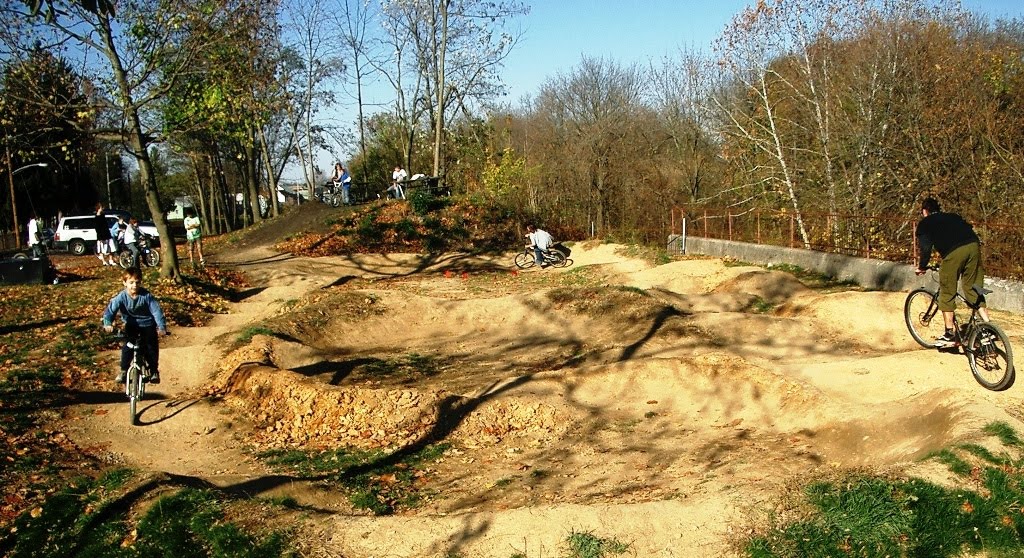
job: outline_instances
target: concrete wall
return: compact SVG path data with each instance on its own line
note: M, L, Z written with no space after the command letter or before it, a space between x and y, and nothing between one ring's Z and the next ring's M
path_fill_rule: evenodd
M867 288L891 291L908 291L919 286L930 286L937 288L935 274L916 276L913 265L799 249L695 237L684 238L679 235L670 235L667 245L669 252L680 254L696 254L730 258L761 265L787 264L818 272L843 281L852 281ZM987 277L984 286L992 291L986 298L989 306L995 309L1024 313L1024 283L996 278Z

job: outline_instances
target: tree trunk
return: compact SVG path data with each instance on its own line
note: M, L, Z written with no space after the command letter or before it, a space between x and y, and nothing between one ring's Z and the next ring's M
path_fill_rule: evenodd
M436 46L435 52L438 57L438 68L436 81L437 93L437 108L435 112L435 133L433 153L433 176L439 176L440 172L443 135L445 116L446 89L445 84L445 62L447 43L448 21L448 12L449 0L441 0L438 5L441 12L441 39L440 44Z

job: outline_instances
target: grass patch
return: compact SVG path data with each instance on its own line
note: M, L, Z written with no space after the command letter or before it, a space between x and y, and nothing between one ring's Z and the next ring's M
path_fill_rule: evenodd
M568 558L601 558L614 555L621 555L628 551L629 545L612 538L602 538L595 535L591 531L579 532L574 531L565 539L568 547Z
M746 555L756 558L799 556L804 557L849 556L877 557L892 556L923 556L941 558L980 554L991 556L1019 556L1024 543L1024 461L1005 455L999 455L977 444L964 444L952 449L942 450L928 457L944 464L963 481L963 486L940 486L921 479L892 477L856 473L830 480L813 482L805 486L800 496L787 503L770 519L768 529L745 542ZM987 434L1001 440L1017 441L1016 433L1005 424L995 423L985 428Z
M263 326L249 326L238 334L237 340L238 344L243 345L248 344L256 335L276 336L277 334L274 330Z
M421 355L417 353L411 353L393 358L379 359L371 359L366 363L356 367L354 373L370 378L386 378L402 380L414 380L414 379L434 376L442 372L448 364L448 360L430 355Z
M0 552L12 558L77 556L96 557L176 556L269 558L289 555L287 538L283 533L273 532L258 536L250 534L226 519L229 502L221 499L212 491L184 489L158 499L135 524L126 505L118 500L136 473L126 469L115 469L97 479L80 478L72 481L64 488L49 496L35 508L18 516L8 532L0 541Z
M773 312L775 308L775 304L758 296L756 296L747 307L747 311L754 313L764 314Z
M338 486L347 491L350 502L355 508L367 510L377 515L389 515L399 510L415 508L426 497L433 494L424 487L426 475L422 465L436 462L450 446L447 442L428 446L413 453L370 451L349 450L344 448L321 451L293 450L274 450L258 453L258 457L277 469L286 470L304 479L316 479Z

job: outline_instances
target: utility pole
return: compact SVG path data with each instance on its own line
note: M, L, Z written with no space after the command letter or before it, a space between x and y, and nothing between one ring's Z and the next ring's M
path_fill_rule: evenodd
M9 143L5 141L5 149L10 191L13 220L12 228L15 240L15 248L20 249L21 245L20 235L18 233L18 227L19 227L16 207L14 181L13 180L13 170L11 162L11 158L9 148Z
M111 192L110 185L111 183L109 173L109 152L104 151L105 161L106 187L107 191L107 196L106 201L108 207L111 207Z

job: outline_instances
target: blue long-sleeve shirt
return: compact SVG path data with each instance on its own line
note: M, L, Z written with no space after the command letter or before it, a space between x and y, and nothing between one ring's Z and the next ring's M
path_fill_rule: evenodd
M159 303L151 293L143 288L139 288L137 296L133 299L125 289L112 298L104 312L102 320L104 325L112 325L115 316L120 313L124 322L129 326L137 326L141 328L146 328L156 326L159 331L166 331L166 321Z

